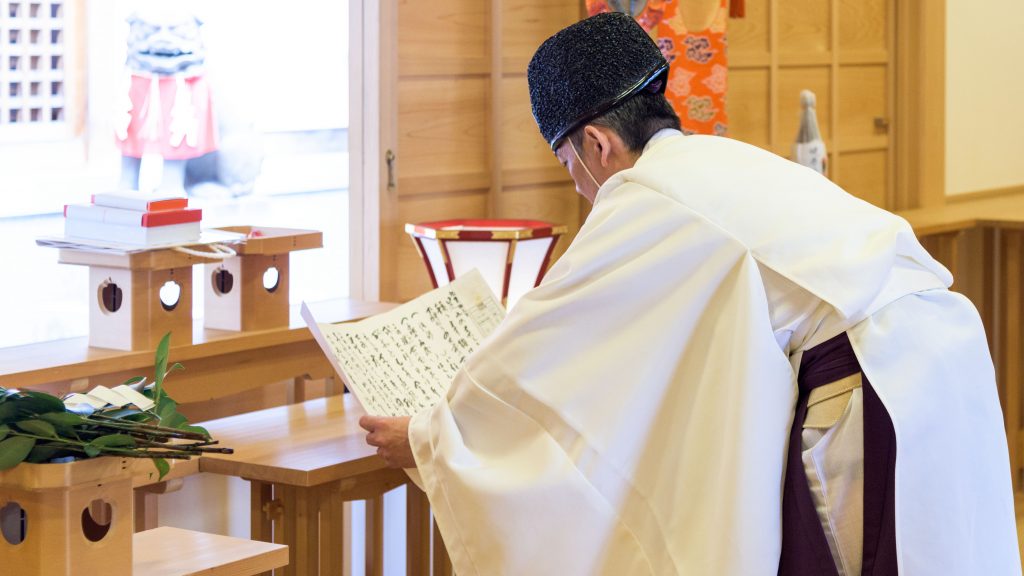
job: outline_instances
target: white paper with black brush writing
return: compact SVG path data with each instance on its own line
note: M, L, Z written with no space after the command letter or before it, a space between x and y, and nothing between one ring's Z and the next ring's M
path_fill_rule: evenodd
M480 274L475 270L449 284L425 294L388 312L358 322L343 324L317 323L304 303L302 313L314 336L336 370L370 415L409 416L438 402L446 392L456 373L468 357L504 318L505 312Z

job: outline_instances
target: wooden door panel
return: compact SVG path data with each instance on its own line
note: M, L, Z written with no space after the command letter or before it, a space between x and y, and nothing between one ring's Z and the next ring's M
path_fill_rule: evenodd
M770 51L769 24L769 12L766 0L746 0L746 13L743 19L729 19L727 23L727 36L730 62L731 66L739 62L746 62L752 57L763 56L765 59Z
M859 52L883 52L887 50L887 24L888 4L887 0L839 0L839 50L844 53Z
M775 0L778 11L779 42L778 47L781 54L794 54L804 56L811 54L827 53L831 51L831 25L830 2L819 0Z
M399 83L398 122L399 144L399 195L448 192L475 188L486 188L489 184L487 112L488 81L482 77L455 77L405 78Z
M770 115L770 74L767 68L739 69L732 68L729 73L728 86L727 112L729 119L729 136L765 148L770 148L771 139L769 119Z
M562 255L569 244L574 233L582 224L581 213L579 209L580 202L573 183L570 181L556 184L510 188L505 188L499 196L499 211L503 217L537 219L567 226L571 233L560 239L553 255L552 263Z
M806 88L816 93L818 125L830 153L830 176L858 188L860 194L887 206L892 195L889 125L895 125L892 108L894 54L892 36L894 0L747 0L748 19L728 20L730 45L729 110L729 135L789 158L799 125L801 109L799 93ZM846 152L878 152L872 155L846 156ZM882 170L878 173L864 174L863 170ZM847 169L858 173L843 176Z
M838 158L842 168L839 174L837 183L848 192L879 207L885 207L886 200L887 150L841 153Z
M885 65L870 65L868 66L841 66L839 70L840 94L838 116L838 133L840 145L843 151L885 148L888 144L887 128L875 126L875 118L883 119L887 118L887 99L889 87L887 85L887 71Z
M501 128L500 132L503 168L508 172L515 172L545 170L564 170L541 135L532 115L526 77L515 76L503 79L501 92L502 100Z
M501 49L503 74L526 74L528 64L538 46L547 38L580 18L580 7L578 3L570 2L553 2L549 0L502 0L502 42Z
M489 12L488 3L477 0L436 0L428 2L419 0L399 0L398 5L398 54L399 72L400 76L431 75L483 74L490 71L488 39Z

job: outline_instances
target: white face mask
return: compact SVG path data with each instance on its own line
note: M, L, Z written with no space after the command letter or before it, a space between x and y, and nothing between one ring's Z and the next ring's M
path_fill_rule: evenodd
M600 185L589 169L583 161L575 146L573 142L570 137L568 140L576 158L587 174L593 182L595 186L595 190L600 188Z

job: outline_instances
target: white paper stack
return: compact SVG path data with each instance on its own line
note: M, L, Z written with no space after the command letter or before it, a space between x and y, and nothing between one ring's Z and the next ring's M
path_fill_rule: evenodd
M199 240L202 210L188 208L188 199L176 196L161 196L136 192L118 192L93 195L91 204L65 205L65 237L72 239L98 240L112 243L147 247L170 244L179 244Z

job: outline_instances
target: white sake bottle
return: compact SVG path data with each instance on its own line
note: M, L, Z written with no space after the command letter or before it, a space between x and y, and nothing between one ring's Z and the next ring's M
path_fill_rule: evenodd
M800 164L811 168L827 176L827 154L825 144L821 137L816 116L816 98L814 93L809 90L803 90L800 95L801 107L802 107L800 125L796 141L793 146L793 160Z

